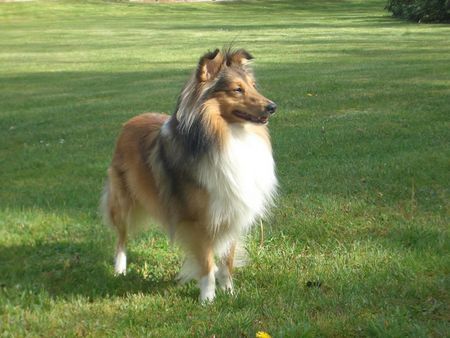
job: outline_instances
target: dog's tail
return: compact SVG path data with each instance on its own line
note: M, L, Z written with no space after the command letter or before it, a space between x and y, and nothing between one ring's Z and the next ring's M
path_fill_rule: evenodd
M101 218L104 225L111 226L113 225L111 219L111 215L109 207L109 194L110 196L109 190L110 192L109 183L109 179L107 179L103 188L102 194L101 194L98 212Z
M118 232L119 236L124 236L133 235L144 229L150 222L150 215L131 197L126 184L121 176L113 166L108 169L108 177L105 183L101 196L99 206L99 214L101 217L103 223Z

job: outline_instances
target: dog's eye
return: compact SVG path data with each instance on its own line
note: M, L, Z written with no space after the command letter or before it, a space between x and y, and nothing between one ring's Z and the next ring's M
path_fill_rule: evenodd
M243 91L244 90L240 87L238 87L233 90L238 93L242 93Z

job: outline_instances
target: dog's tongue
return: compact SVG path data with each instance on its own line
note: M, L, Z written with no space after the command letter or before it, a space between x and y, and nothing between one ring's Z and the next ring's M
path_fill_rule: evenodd
M268 116L263 116L259 118L259 121L263 123L266 123L268 120Z
M269 116L270 115L266 115L258 117L250 114L244 113L239 111L235 111L234 114L245 120L250 121L254 123L262 124L266 124L268 122Z

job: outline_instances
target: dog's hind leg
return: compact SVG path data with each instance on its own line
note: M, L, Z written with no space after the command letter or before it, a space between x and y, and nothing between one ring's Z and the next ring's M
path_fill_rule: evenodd
M115 260L115 273L118 275L125 275L126 273L127 261L126 251L127 231L127 226L122 223L120 226L116 227L117 231L118 238L117 240Z
M128 224L130 221L130 215L133 204L127 192L125 183L123 181L123 177L113 168L108 169L108 180L102 200L102 205L104 221L112 227L113 227L117 235L117 241L115 257L115 273L118 275L125 275L127 266L126 247L128 231Z

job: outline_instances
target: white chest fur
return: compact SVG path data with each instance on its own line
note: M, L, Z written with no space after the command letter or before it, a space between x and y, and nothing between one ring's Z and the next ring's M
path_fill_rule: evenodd
M209 158L201 165L199 179L206 187L210 194L210 203L209 208L212 231L216 232L221 227L225 226L235 235L245 232L256 220L264 215L273 199L277 184L274 161L270 147L261 136L247 131L243 126L231 126L230 131L230 136L224 151Z

